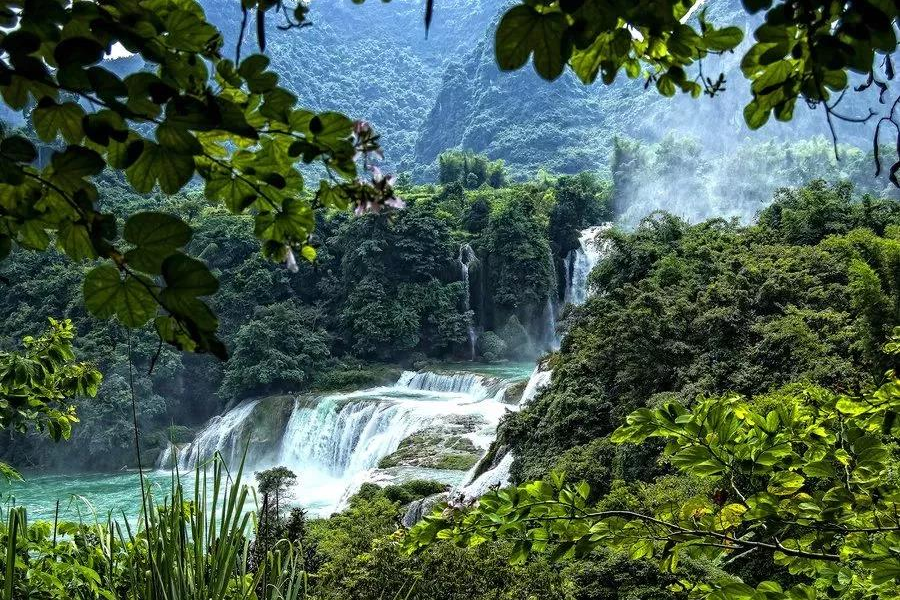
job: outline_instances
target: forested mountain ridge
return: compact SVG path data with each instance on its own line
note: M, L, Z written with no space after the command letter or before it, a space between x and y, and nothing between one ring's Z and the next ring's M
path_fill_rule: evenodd
M671 134L696 137L704 146L703 159L713 161L748 144L829 135L823 112L801 108L790 125L773 123L763 131L751 132L740 117L750 91L740 72L738 53L709 58L704 65L706 75L726 74L727 90L715 98L661 98L655 91L645 89L643 81L620 78L611 86L585 86L568 72L555 82L545 82L529 68L510 73L501 72L495 63L493 31L500 14L510 3L504 0L441 2L427 38L422 20L424 2L396 0L387 5L381 3L319 2L311 4L311 26L300 30L276 31L269 34L266 52L288 86L308 105L319 110L338 110L370 120L381 134L388 164L418 180L436 180L438 154L452 147L472 150L506 162L512 174L523 179L542 168L554 173L607 172L617 137L656 143ZM736 23L749 32L758 21L745 17L739 1L708 2L707 18L713 22ZM237 39L240 11L228 1L206 0L207 12L231 40ZM839 140L869 149L871 128L838 123ZM877 98L871 94L850 94L841 109L848 115L864 114L863 105ZM245 53L252 49L252 41L245 41Z

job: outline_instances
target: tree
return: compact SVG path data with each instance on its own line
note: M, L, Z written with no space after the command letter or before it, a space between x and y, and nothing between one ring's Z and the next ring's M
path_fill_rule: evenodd
M438 536L472 546L495 538L515 540L514 560L523 561L530 553L552 552L552 557L582 556L600 547L624 549L633 558L657 557L666 571L676 572L682 557L698 557L735 563L756 552L770 561L773 573L785 567L796 577L789 587L767 579L754 587L743 582L685 581L698 597L737 599L764 598L789 600L835 594L845 597L894 598L900 582L900 520L897 509L900 491L892 460L900 433L900 377L893 369L882 386L861 396L838 394L811 385L750 399L734 396L700 399L691 408L675 402L633 412L611 438L614 443L641 443L652 437L666 442L664 454L679 471L711 485L683 503L665 503L653 515L629 510L594 508L588 504L589 485L566 486L561 475L483 496L476 508L436 513L412 530L406 544L413 550L427 545ZM899 327L883 350L896 359L900 354Z
M605 84L612 84L621 70L630 78L643 77L664 96L672 96L679 90L695 97L705 94L713 97L725 90L724 74L715 78L703 72L703 60L712 55L735 51L743 39L743 29L734 25L718 27L706 20L701 1L665 0L617 1L597 0L524 0L506 11L496 28L495 47L497 62L502 70L518 70L532 57L535 70L545 79L557 79L567 67L586 85L600 77ZM865 1L858 2L743 0L743 8L750 14L764 13L764 22L754 31L754 41L742 55L741 70L750 83L752 97L744 110L744 119L752 130L763 126L773 114L780 121L790 121L799 100L823 111L833 134L835 121L863 122L876 115L873 110L861 115L848 114L837 108L852 85L857 92L875 86L884 95L888 90L887 80L894 79L892 56L898 45L893 23L900 15L897 4ZM880 172L878 146L880 129L896 128L900 137L896 111L900 96L878 121L875 136L875 161ZM891 169L891 180L899 187L900 155ZM857 87L847 74L859 73L867 80Z
M330 336L322 326L322 318L314 308L301 305L293 301L287 301L256 309L252 319L240 327L235 337L233 354L226 363L220 394L224 398L238 399L249 395L281 390L300 390L308 387L313 376L322 370L330 356Z
M75 330L70 320L58 321L50 318L48 331L37 337L26 336L23 340L24 350L20 352L0 352L0 429L10 429L24 434L32 427L56 441L70 438L73 424L78 421L74 407L70 402L76 396L96 396L102 376L91 364L74 361L72 342L75 336ZM0 462L0 475L7 477L18 477L18 473L6 464Z
M107 169L121 173L136 192L176 193L197 176L209 201L223 203L233 214L250 214L265 255L295 268L297 254L311 260L316 254L309 242L314 225L313 207L380 211L385 206L401 207L387 179L370 162L381 153L377 136L370 126L333 112L317 113L296 107L297 95L278 85L278 75L268 69L269 59L260 53L240 59L241 38L233 59L223 56L223 39L196 1L161 0L150 4L116 0L99 4L44 0L4 7L0 63L0 93L9 109L29 113L36 135L47 144L42 161L34 142L18 134L0 139L0 259L6 258L14 246L44 251L54 242L74 261L100 260L84 278L85 305L98 318L116 316L125 327L140 327L152 320L161 339L181 349L226 356L225 346L216 336L218 321L203 299L218 290L218 282L203 262L183 252L193 232L179 216L152 211L115 215L100 198L94 179ZM148 67L122 77L102 64L103 56L120 47L139 56ZM314 190L306 190L297 167L317 161L329 174ZM257 42L265 48L265 12L272 9L288 14L281 2L251 7L258 12ZM285 25L290 29L306 24L307 4L299 3ZM360 180L358 158L371 177Z

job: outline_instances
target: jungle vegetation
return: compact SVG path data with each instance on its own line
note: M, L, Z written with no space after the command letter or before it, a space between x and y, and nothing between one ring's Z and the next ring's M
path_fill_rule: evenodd
M345 512L314 523L268 499L289 473L270 474L260 503L220 461L196 475L193 498L174 479L167 501L143 488L138 522L30 523L25 507L6 508L0 538L0 598L296 598L300 597L559 598L891 598L900 580L896 503L897 324L900 221L895 200L854 192L852 184L799 181L779 191L754 225L721 219L691 224L672 214L652 214L634 230L611 233L613 250L592 275L595 298L566 315L564 344L551 358L553 384L521 413L506 419L499 440L515 452L517 488L488 495L476 506L448 507L409 532L396 527L403 502L435 492L429 483L360 490ZM0 423L6 432L36 431L64 441L79 417L92 454L122 457L138 434L175 421L193 423L252 393L339 386L379 375L379 362L420 362L461 352L473 299L479 303L481 357L492 360L540 352L535 313L560 293L559 265L580 228L622 215L640 179L623 166L648 155L619 145L610 183L588 174L510 181L498 159L457 151L438 159L439 186L416 186L381 172L382 143L373 125L333 111L304 109L264 55L273 18L288 32L309 26L307 3L242 2L239 38L231 46L194 0L14 1L0 5L0 90L6 107L26 117L24 130L5 129L0 144L0 252L6 353L0 355ZM837 106L851 87L889 92L898 6L887 2L745 1L742 9L765 16L746 51L740 27L713 23L690 2L602 2L598 0L531 0L508 8L496 27L497 66L514 71L532 59L539 76L554 80L568 67L584 82L613 81L620 70L667 95L726 94L726 78L696 71L708 57L739 50L752 95L743 116L750 129L793 117L798 100L823 111L826 123L868 121ZM44 460L52 453L42 436L8 438L4 453L11 461ZM484 259L475 295L455 277L463 244ZM103 59L115 46L141 59L144 68L119 74ZM896 129L894 102L876 125L873 159L881 170L880 131ZM184 402L189 385L208 399L205 406ZM251 15L257 53L244 53ZM654 160L675 165L681 156L657 152ZM887 176L896 185L897 162Z

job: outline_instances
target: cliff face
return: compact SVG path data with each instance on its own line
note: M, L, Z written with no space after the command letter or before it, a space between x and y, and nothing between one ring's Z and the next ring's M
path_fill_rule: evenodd
M504 159L514 175L530 175L541 169L562 173L609 170L616 136L656 142L671 133L695 136L707 152L730 153L747 141L790 140L828 133L822 111L799 106L791 124L769 123L762 131L750 132L743 123L742 110L750 95L739 69L740 53L706 58L703 72L712 77L724 71L727 91L714 99L666 98L621 74L614 85L584 85L568 72L555 82L542 81L529 66L512 73L500 73L494 61L493 33L501 13L513 0L443 0L438 7L431 30L426 39L423 20L424 0L395 0L389 3L371 0L359 6L344 0L318 0L311 5L311 27L286 31L276 30L277 18L269 16L267 53L282 76L282 83L296 92L304 105L318 110L338 110L371 121L381 134L389 169L409 172L418 180L436 178L435 158L445 149L459 147L485 153L492 159ZM204 0L208 16L226 33L226 53L233 54L241 18L239 4L231 0ZM758 19L748 19L738 0L710 3L706 15L712 22L743 24L749 41ZM857 126L840 126L841 141L871 147L871 131ZM872 97L848 93L843 113L863 114ZM257 51L252 32L244 42L243 56Z

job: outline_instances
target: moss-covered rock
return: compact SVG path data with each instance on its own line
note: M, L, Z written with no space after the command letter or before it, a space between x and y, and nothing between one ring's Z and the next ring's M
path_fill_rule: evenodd
M383 469L404 466L450 470L468 470L478 462L482 452L467 435L475 430L480 424L478 419L468 416L455 419L439 427L430 428L411 435L403 440L397 450L381 460L378 466Z

